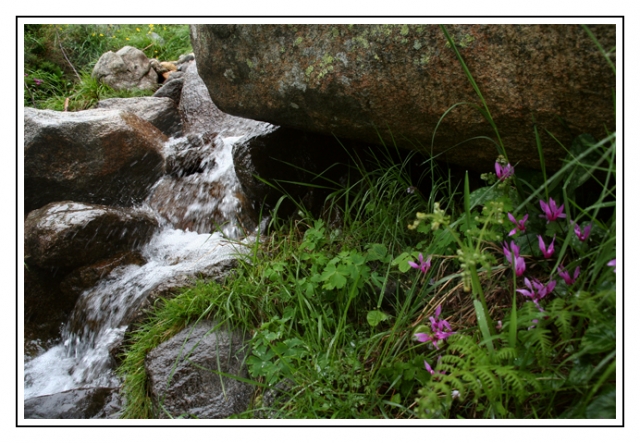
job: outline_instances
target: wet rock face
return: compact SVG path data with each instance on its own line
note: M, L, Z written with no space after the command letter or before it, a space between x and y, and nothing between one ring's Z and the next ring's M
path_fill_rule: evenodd
M103 388L77 389L54 394L36 397L25 400L24 407L24 419L80 419L117 418L121 405L116 388Z
M140 266L145 263L144 257L137 251L124 251L116 254L100 261L83 266L74 270L63 279L60 284L61 291L68 296L77 298L82 292L94 286L103 278L118 266L123 266L132 264Z
M194 62L186 62L181 65L183 85L178 109L183 122L184 137L170 140L164 147L164 153L168 175L159 180L149 199L150 206L177 228L205 233L222 229L225 234L235 237L251 232L255 228L256 218L251 203L245 196L234 174L229 138L243 137L247 139L273 131L275 127L266 123L249 120L222 113L214 104Z
M224 115L216 106L212 101L206 86L200 77L195 63L190 63L185 65L179 108L180 115L182 116L185 134L199 134L206 138L212 138L211 134L217 133L221 124L225 119Z
M149 122L161 131L168 137L178 137L182 135L182 123L175 103L170 97L134 97L130 98L113 98L99 101L95 108L99 109L115 109L124 110L132 113Z
M125 46L115 53L110 51L102 55L94 67L92 73L92 77L116 90L136 89L156 89L158 82L158 74L152 67L150 61L142 51L136 48L129 46Z
M438 25L192 25L192 41L200 74L217 106L224 112L280 125L379 144L376 127L387 145L395 143L406 148L430 149L434 132L439 120L453 105L464 102L481 103ZM615 129L611 91L615 86L615 77L594 44L579 25L447 25L448 29L484 96L501 136L512 164L519 162L524 166L538 168L539 160L532 125L532 115L538 123L547 166L557 167L565 153L563 149L546 134L547 129L567 147L578 134L587 132L598 138L605 135L603 128ZM473 106L456 106L441 122L433 140L435 153L444 153L439 159L476 169L490 168L498 153L494 143L485 139L470 139L482 136L496 139L496 134ZM591 25L591 30L607 50L615 45L615 25Z
M150 237L157 225L156 220L144 211L124 208L114 208L101 205L91 205L67 201L67 202L52 203L30 213L25 221L25 256L27 261L44 268L63 268L70 269L95 262L120 252L132 249L145 243Z
M224 328L211 331L215 324L208 321L189 327L148 353L146 360L146 368L149 379L150 393L156 405L161 402L164 409L174 418L181 416L187 418L214 419L227 417L235 413L243 412L248 406L253 390L252 386L212 372L208 369L247 378L246 368L242 364L244 358L243 337L235 332L231 333ZM161 414L159 418L169 418ZM221 379L224 384L224 390L221 384Z
M25 214L51 202L67 200L121 206L128 206L141 202L164 171L164 162L161 152L167 137L150 123L131 113L119 110L96 109L71 113L25 108L24 180L25 188Z
M32 264L24 271L24 315L25 357L34 357L60 337L61 326L67 319L77 300L77 294L72 294L61 291L60 284L64 275L60 273L54 274L45 269L40 268Z

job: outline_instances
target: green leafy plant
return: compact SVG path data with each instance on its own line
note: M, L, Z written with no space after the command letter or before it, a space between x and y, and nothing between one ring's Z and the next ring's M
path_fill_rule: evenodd
M269 229L239 261L239 267L222 283L202 282L171 299L160 301L149 320L128 337L129 343L120 373L124 380L125 416L150 418L156 414L145 392L144 353L187 324L209 316L251 332L247 367L256 391L252 406L236 418L612 418L616 416L616 289L615 132L600 140L583 133L567 148L563 165L556 171L546 168L537 125L531 133L539 149L542 170L533 174L510 164L494 121L497 160L493 171L482 174L485 184L473 190L469 174L455 178L431 157L422 160L417 153L404 153L394 145L368 156L352 153L345 182L314 180L314 185L329 191L322 217L313 216L301 202L284 193L271 214ZM492 118L479 86L472 81L481 103L472 105L488 120ZM280 213L286 201L292 201L296 215ZM451 50L455 51L469 79L473 79L452 41ZM264 400L273 392L279 394L271 401Z
M115 52L126 46L133 46L143 51L147 57L165 61L176 61L182 55L192 52L188 25L129 25L121 24L107 25L61 25L44 24L40 25L25 25L24 42L25 77L24 82L24 105L44 109L76 111L92 107L98 100L113 97L126 97L152 94L152 91L114 91L103 85L96 85L89 75L101 55L109 51Z

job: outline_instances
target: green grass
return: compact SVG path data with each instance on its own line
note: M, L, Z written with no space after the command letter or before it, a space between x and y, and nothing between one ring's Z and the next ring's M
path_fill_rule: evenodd
M101 55L109 51L115 52L125 46L133 46L143 51L148 58L155 58L161 61L175 61L182 55L192 52L188 25L162 25L158 24L122 25L44 25L25 25L24 52L25 56L24 105L44 109L64 110L65 100L69 99L68 110L73 111L91 108L98 100L114 97L122 97L151 95L154 91L141 91L117 92L95 82L90 76L92 70Z
M574 200L588 180L564 187L568 209L594 222L589 248L575 238L568 221L549 223L532 214L525 234L514 237L527 258L528 277L559 282L552 295L542 301L544 314L514 290L525 287L504 262L498 239L507 238L505 212L524 207L512 181L494 183L473 191L455 184L432 164L422 177L438 177L429 194L407 193L407 187L415 185L408 174L411 155L398 163L394 154L378 155L373 162L354 157L354 180L330 193L326 205L343 213L339 224L312 217L302 206L296 219L274 217L270 233L245 256L240 269L223 283L203 282L166 302L133 337L120 372L124 379L125 417L157 417L146 394L146 376L141 368L145 353L192 321L209 315L252 333L247 364L256 392L250 409L234 418L581 418L611 417L615 412L615 284L615 275L606 263L615 256L615 212L608 211L613 190L611 177L598 177L600 173L614 174L613 166L586 164L576 152L568 154L563 174L585 173L602 186L600 195L586 208L579 207ZM439 304L456 331L439 350L414 341L413 333L430 331L428 318ZM484 306L464 291L466 253L486 253L469 285L472 289L479 285L485 300ZM556 256L549 260L543 259L537 247L537 231L546 237L557 234ZM560 262L571 271L579 264L582 270L576 283L567 286L557 275ZM432 266L426 275L406 265L409 260L416 261L418 251L432 257ZM587 147L613 162L611 139ZM431 208L414 229L405 228L422 208ZM274 403L264 403L265 394L274 389L281 392ZM424 361L446 374L433 376L424 369ZM559 187L547 186L559 199ZM587 218L585 214L598 214L599 218ZM542 194L543 186L532 191Z
M366 156L352 155L345 184L325 180L322 186L329 190L323 214L314 216L297 200L295 217L280 212L291 197L284 195L271 215L269 229L239 261L239 267L222 282L204 281L158 303L145 322L128 335L122 365L118 368L125 404L122 418L159 418L162 410L148 398L144 359L149 351L192 323L208 317L251 333L246 364L256 391L249 410L233 418L615 418L615 374L616 278L609 261L616 257L616 197L615 178L616 132L599 141L584 133L565 148L566 160L558 171L547 170L541 153L542 172L533 175L516 169L514 175L501 182L492 171L483 174L486 185L471 190L469 176L455 177L432 158L402 152L393 144ZM25 105L61 110L69 97L70 110L91 108L98 99L123 95L97 83L88 74L101 54L130 44L161 60L173 60L190 49L185 25L28 25L25 35ZM478 96L479 103L457 103L441 116L441 123L455 106L473 106L495 131L496 156L506 165L508 156L481 90L452 41L450 45ZM556 283L554 290L539 301L540 309L522 294L524 278ZM431 321L446 319L455 333L435 346L417 341L415 333L432 334ZM526 262L526 273L518 276L503 255L504 242L515 242ZM552 199L563 205L566 217L547 223L538 201ZM508 235L513 226L506 214L529 215L525 232ZM573 223L593 226L586 242L576 238ZM555 238L555 252L545 259L538 246L538 234L547 245ZM578 265L581 271L575 282L567 283L560 276L560 265L572 275ZM431 267L424 273L408 265L430 256ZM530 134L542 154L538 126ZM265 401L274 390L280 394L272 401ZM439 306L443 311L437 320L433 314ZM149 32L156 32L165 42L154 39ZM599 47L607 64L608 54ZM425 361L435 372L426 371Z
M385 294L385 284L401 278L397 266L391 264L391 257L403 253L412 236L397 221L406 222L424 203L420 196L406 191L410 181L400 165L368 172L361 170L357 181L333 193L328 200L337 207L339 201L351 203L341 206L343 225L331 227L307 214L297 220L276 219L277 228L245 257L239 271L222 284L204 282L166 302L154 317L131 337L131 346L120 369L124 380L126 403L124 417L151 417L153 409L146 395L144 371L140 369L147 351L180 329L192 315L179 311L181 306L197 307L188 312L217 313L216 319L254 332L248 366L258 385L254 406L243 417L267 413L279 417L374 417L382 413L391 416L397 414L396 408L378 402L379 390L392 381L378 373L390 356L402 350L394 340L408 341L409 319L424 302L404 299L399 288L406 283L398 282L396 292ZM281 397L282 405L267 407L261 404L262 394L284 379L291 379L294 390ZM391 330L372 327L367 320L367 313L380 310L393 316Z

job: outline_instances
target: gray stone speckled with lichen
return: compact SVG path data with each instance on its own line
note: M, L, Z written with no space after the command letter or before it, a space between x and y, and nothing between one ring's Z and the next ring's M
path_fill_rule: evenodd
M200 74L217 106L224 112L280 125L374 143L380 142L375 127L381 131L386 143L392 143L391 132L396 143L409 148L420 144L428 150L439 119L454 105L464 102L481 103L438 25L192 25L192 41ZM567 147L578 134L589 132L597 138L605 135L603 127L615 130L611 91L615 86L615 76L584 30L579 25L446 25L483 94L499 130L511 162L532 167L540 166L531 118L538 123L548 166L558 166L565 151L545 133L547 129ZM490 167L498 153L495 144L484 138L467 141L475 137L496 137L495 132L473 106L457 106L441 121L434 139L434 151L449 161L477 169ZM605 49L615 46L616 25L591 25L590 28Z

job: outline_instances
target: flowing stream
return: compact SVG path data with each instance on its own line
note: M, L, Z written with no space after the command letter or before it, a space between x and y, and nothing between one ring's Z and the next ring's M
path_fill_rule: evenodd
M238 197L240 188L233 166L232 149L235 144L252 137L273 131L275 127L265 123L224 115L218 121L215 140L204 150L205 154L200 163L200 171L182 179L180 183L169 182L172 200L182 205L183 217L197 220L193 230L177 229L171 221L171 208L164 208L164 216L156 214L162 225L140 252L147 262L142 265L124 265L116 268L94 286L81 294L67 324L63 325L60 342L24 363L24 399L80 388L97 387L118 387L120 383L113 370L114 365L109 350L121 340L127 327L127 320L148 295L161 284L189 276L204 274L244 249L243 244L237 240L241 230L236 221L242 205ZM210 233L201 221L210 220L215 212L219 225L224 225L221 232ZM186 141L186 137L179 139L170 139L166 145L167 152ZM143 205L147 210L154 211L148 201ZM164 176L159 182L171 180L169 176ZM217 192L208 192L214 185Z

